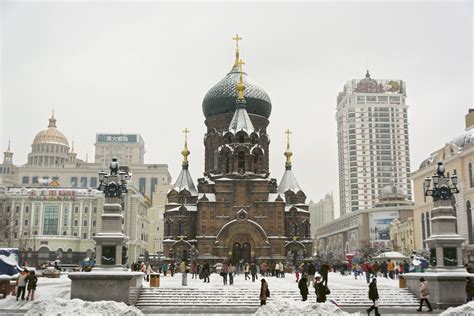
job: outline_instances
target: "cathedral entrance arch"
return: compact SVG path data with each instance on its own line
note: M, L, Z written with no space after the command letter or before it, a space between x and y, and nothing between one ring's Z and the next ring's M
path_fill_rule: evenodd
M291 264L295 266L297 265L302 261L306 254L306 248L301 242L295 240L286 243L285 247L287 259Z
M236 219L225 224L217 234L216 243L218 245L223 245L222 249L227 249L229 255L233 262L237 263L242 260L244 262L250 262L253 260L253 256L268 256L271 248L268 239L267 235L263 228L257 223L243 216L241 219Z
M246 242L241 245L239 242L237 242L233 244L232 253L232 260L233 264L237 264L241 262L244 263L249 263L251 259L251 250L252 248L249 242Z

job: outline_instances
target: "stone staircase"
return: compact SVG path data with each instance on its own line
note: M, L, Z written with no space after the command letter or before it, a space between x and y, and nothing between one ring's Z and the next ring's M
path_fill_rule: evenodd
M260 304L258 289L235 288L230 287L213 289L199 288L143 288L135 305L144 312L161 312L175 310L187 311L196 309L202 311L209 311L206 307L212 307L218 312L232 312L241 311L254 312ZM371 305L367 295L367 290L362 288L358 289L337 289L332 289L327 300L333 300L341 307L367 307ZM418 300L407 289L389 288L379 288L380 304L381 307L418 307ZM289 301L301 301L301 297L298 290L272 289L268 304L274 299ZM313 290L309 292L308 301L316 301L316 297Z

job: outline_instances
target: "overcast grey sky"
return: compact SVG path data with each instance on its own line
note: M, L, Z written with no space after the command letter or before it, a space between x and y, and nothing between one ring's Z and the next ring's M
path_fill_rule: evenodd
M408 95L412 170L416 170L423 159L463 131L465 112L473 106L472 91L472 4L467 2L447 3L401 3L397 4L367 3L191 3L123 2L113 3L96 2L60 3L49 2L23 3L3 1L1 5L2 82L1 145L2 152L11 138L15 164L24 164L36 132L46 128L53 106L59 128L75 145L79 158L93 160L95 132L138 132L144 137L147 150L145 160L149 163L167 163L174 180L180 169L184 126L190 129L190 171L195 179L203 175L203 138L205 128L201 105L205 93L229 71L234 60L234 43L231 39L236 32L242 36L241 55L245 62L245 72L270 94L273 106L269 129L271 139L270 162L272 176L280 180L284 169L285 128L293 129L294 172L309 198L316 200L332 190L338 200L338 174L335 112L337 95L348 80L364 77L368 58L371 75L376 79L401 79L406 81Z

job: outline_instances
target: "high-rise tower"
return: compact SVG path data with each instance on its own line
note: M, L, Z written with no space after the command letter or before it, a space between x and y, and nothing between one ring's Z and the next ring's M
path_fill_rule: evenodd
M364 79L354 79L346 83L342 92L338 94L336 115L338 130L339 179L341 215L351 211L355 211L372 207L376 202L382 188L388 185L396 184L406 192L409 199L411 198L409 140L405 83L401 80L378 80L372 79L368 70Z

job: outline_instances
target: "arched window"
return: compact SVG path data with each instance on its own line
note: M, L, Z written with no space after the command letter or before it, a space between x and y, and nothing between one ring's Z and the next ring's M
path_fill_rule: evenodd
M425 228L425 216L423 212L421 215L421 222L422 236L422 240L423 248L425 248L426 231Z
M255 154L254 159L253 168L254 166L254 173L256 173L257 174L259 170L259 158L258 154Z
M469 184L470 186L468 187L473 188L474 186L472 165L472 162L469 162L468 165Z
M172 236L173 235L172 228L172 223L171 221L167 221L166 224L166 230L165 234L168 236Z
M474 225L472 217L472 213L471 204L469 200L466 203L467 222L468 228L468 236L469 244L473 244L474 242L474 236L473 227Z
M229 155L226 155L224 159L225 159L225 173L230 173L230 159Z
M310 237L310 225L307 221L304 225L304 233L305 237Z
M298 225L296 223L292 223L290 226L290 236L297 236L298 234Z
M245 153L243 152L239 152L238 155L238 171L241 172L245 172Z
M181 235L185 235L185 224L184 222L180 222L178 225L178 235L181 236Z
M430 232L430 216L429 212L426 212L426 234L427 238L430 237L431 233Z
M239 143L244 143L244 137L245 136L241 135L239 137Z

